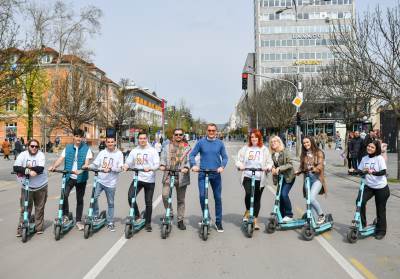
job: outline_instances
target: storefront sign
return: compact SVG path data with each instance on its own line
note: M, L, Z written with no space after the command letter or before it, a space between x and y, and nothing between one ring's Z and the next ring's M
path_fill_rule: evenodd
M322 63L322 61L320 60L296 60L298 61L294 61L293 64L294 66L305 65L321 65Z

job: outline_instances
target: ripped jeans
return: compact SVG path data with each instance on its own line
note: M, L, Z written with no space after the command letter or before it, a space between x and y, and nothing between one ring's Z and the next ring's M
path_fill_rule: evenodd
M311 173L309 174L310 182L310 200L312 209L319 215L323 214L323 212L319 203L317 200L317 197L322 188L322 184L317 175Z

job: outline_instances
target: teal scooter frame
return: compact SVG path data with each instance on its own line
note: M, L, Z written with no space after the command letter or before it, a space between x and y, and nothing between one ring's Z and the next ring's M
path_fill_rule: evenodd
M94 172L94 178L92 191L91 196L89 209L88 214L85 219L84 226L84 238L87 239L95 232L99 231L102 227L103 228L106 223L106 212L105 210L101 211L101 212L97 218L97 216L93 216L93 208L95 200L94 195L95 197L95 192L98 185L98 173L103 171L99 169L92 168L88 168L83 170L88 171Z
M311 203L310 191L311 187L310 182L309 172L308 171L306 172L302 172L305 174L306 200L307 201L306 206L306 222L303 227L301 233L304 239L308 241L312 240L316 234L319 234L331 229L333 226L333 218L331 214L326 214L325 217L325 222L319 226L316 222L312 212Z
M166 239L169 235L172 229L172 223L171 212L172 200L173 190L175 186L175 180L180 178L178 176L181 171L182 170L177 169L169 169L167 168L163 171L168 172L168 176L170 177L169 189L168 202L168 206L167 206L165 215L161 220L161 237L162 239Z
M134 173L133 183L134 189L134 193L131 199L131 204L129 212L129 216L126 217L125 228L125 237L126 239L130 239L133 235L135 233L139 231L145 226L145 222L144 215L142 212L141 217L137 222L136 218L136 214L134 206L134 204L136 204L137 195L138 181L138 176L140 171L144 171L144 169L130 168L126 171L133 171Z
M282 174L279 174L279 180L278 185L276 190L275 199L274 205L272 210L271 215L266 224L266 232L271 234L275 232L277 228L282 229L295 229L300 228L304 226L306 222L306 214L303 215L302 219L293 219L292 221L288 222L282 222L283 218L280 209L280 204L281 200L280 200L283 182L284 178Z
M56 241L60 240L61 236L62 236L68 232L73 228L74 224L73 216L72 212L68 212L68 222L63 222L64 213L63 212L64 199L66 183L67 179L66 176L71 173L71 171L63 170L54 170L51 172L61 173L62 175L62 180L60 197L59 201L58 216L54 221L54 233L55 239Z
M359 238L362 237L367 237L375 234L376 228L376 219L374 219L374 221L372 225L363 226L361 220L361 216L360 212L361 208L363 194L365 187L365 172L358 172L358 174L361 174L361 178L356 205L356 210L354 215L354 219L352 220L352 224L347 234L347 240L351 243L356 243Z
M252 172L251 181L251 195L250 200L249 217L247 221L243 221L242 225L244 230L247 237L250 238L253 236L254 228L254 218L255 220L254 213L254 199L255 193L256 175L255 177L256 171L262 171L263 173L263 169L259 168L245 168L242 170L238 169L241 171L250 171Z
M24 207L23 218L23 222L20 224L21 228L21 239L23 243L26 243L30 235L33 235L36 231L34 214L29 215L29 196L30 188L29 190L30 182L30 174L29 176L30 169L26 167L25 172L25 176L23 184L24 186L24 201L23 205ZM15 172L11 172L11 174L18 174Z
M204 208L203 213L202 220L200 223L200 235L205 242L208 238L210 226L209 205L208 191L209 189L209 174L212 173L217 173L217 170L207 169L200 169L199 172L201 172L205 173L205 193Z

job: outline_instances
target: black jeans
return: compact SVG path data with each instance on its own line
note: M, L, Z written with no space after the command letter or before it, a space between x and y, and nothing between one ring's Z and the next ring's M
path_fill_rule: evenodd
M260 187L260 180L256 180L255 183L254 202L254 217L258 217L260 209L260 204L262 193L264 189ZM244 177L243 184L245 191L246 195L245 196L245 200L246 210L250 209L251 189L251 179L252 178Z
M85 182L77 183L77 179L69 179L66 186L65 190L64 199L63 209L64 215L68 216L69 212L69 207L68 198L71 191L75 186L76 190L76 198L77 202L76 207L76 222L80 222L82 218L82 214L84 205L84 201L83 198L85 193L86 185L86 180Z
M146 221L146 225L151 223L152 213L152 207L153 207L152 203L155 185L155 183L148 183L140 181L138 181L137 191L137 195L138 195L141 189L144 188L145 206L146 205L145 215L144 216ZM131 205L131 200L134 194L134 183L132 180L128 193L128 201L130 207ZM139 210L137 204L137 198L134 207L136 217L140 216Z
M366 221L366 204L368 200L375 196L376 211L377 217L376 230L376 234L385 235L387 230L386 213L386 204L388 199L390 195L390 191L388 185L381 189L375 189L365 186L365 187L362 199L361 210L360 212L361 216L362 226L366 226L367 222Z

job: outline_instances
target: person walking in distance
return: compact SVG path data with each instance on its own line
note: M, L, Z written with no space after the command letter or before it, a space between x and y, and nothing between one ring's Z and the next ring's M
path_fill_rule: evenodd
M89 161L94 157L88 145L83 142L84 136L83 130L76 128L73 132L73 143L66 146L61 155L49 169L49 171L54 170L64 162L64 170L71 171L71 174L67 174L67 182L65 192L63 208L64 214L64 222L68 222L69 207L68 198L71 191L75 186L76 189L76 197L77 201L76 208L76 225L79 230L83 230L84 226L81 219L84 205L84 197L88 176L88 172L81 169L89 167Z
M184 134L182 129L178 128L173 131L173 139L167 147L166 145L161 154L160 166L160 170L171 169L182 170L174 184L176 190L177 200L177 225L179 229L183 230L187 229L184 223L185 203L185 196L187 187L190 183L190 178L189 171L190 167L188 157L190 150L190 146L183 141ZM165 209L168 207L168 201L170 186L169 187L170 178L167 172L164 172L162 181L163 185L162 192L162 196ZM173 216L172 206L171 204L171 215Z
M8 139L7 138L3 141L2 146L2 148L4 156L4 159L10 160L9 156L11 151L11 145Z
M216 170L216 173L209 173L209 181L213 192L215 203L215 226L218 232L223 232L222 219L222 200L221 196L222 188L221 174L226 166L228 161L228 158L224 144L221 140L217 139L217 126L212 123L207 125L207 136L198 141L190 154L190 164L193 172L198 172L202 169L209 169ZM205 172L199 172L198 179L199 197L202 210L204 210L205 192ZM196 165L195 157L200 153L200 167Z

